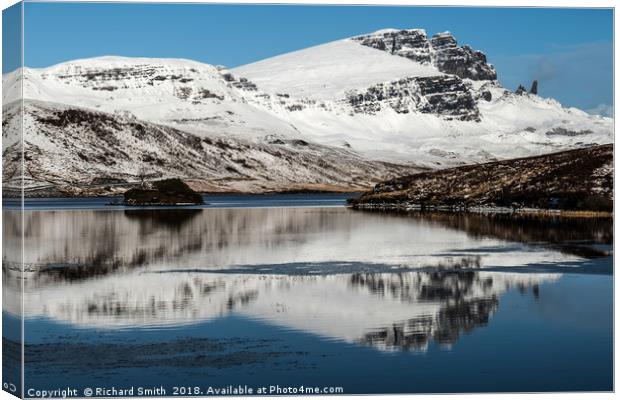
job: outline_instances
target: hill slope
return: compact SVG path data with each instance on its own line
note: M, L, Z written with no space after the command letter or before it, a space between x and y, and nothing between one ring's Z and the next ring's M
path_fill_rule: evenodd
M365 89L375 84L399 79L408 76L430 76L443 75L438 69L429 64L414 63L407 59L361 45L353 40L340 40L285 54L233 69L233 73L246 77L256 84L260 89L269 93L285 93L297 98L307 98L319 100L345 99L347 90L358 89Z
M109 195L119 193L140 182L140 175L145 173L162 178L175 177L182 178L196 191L226 192L230 191L251 192L294 190L316 190L355 191L370 187L378 180L396 176L417 170L411 167L368 160L351 150L318 145L299 140L276 140L268 144L235 138L201 137L167 126L150 123L133 118L53 103L26 101L23 127L28 134L24 139L25 183L27 195L57 194L72 195ZM16 169L5 165L3 178L6 186L18 188L21 182ZM5 109L7 131L21 123L21 114ZM2 155L6 161L21 142L8 143L6 136Z
M541 156L474 165L412 175L387 181L376 185L375 189L350 202L354 208L382 208L389 209L434 208L503 207L515 207L554 208L573 210L611 211L613 207L613 145L605 145Z

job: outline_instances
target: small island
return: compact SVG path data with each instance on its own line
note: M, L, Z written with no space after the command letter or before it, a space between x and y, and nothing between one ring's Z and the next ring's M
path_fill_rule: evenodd
M184 182L180 179L176 178L165 179L144 184L139 188L133 188L124 193L124 199L123 204L127 206L159 206L202 205L204 202L202 195L192 189Z

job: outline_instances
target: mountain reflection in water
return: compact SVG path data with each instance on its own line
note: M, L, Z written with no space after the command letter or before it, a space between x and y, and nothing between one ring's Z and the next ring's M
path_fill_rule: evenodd
M486 324L498 305L498 298L508 289L518 287L533 288L542 283L558 279L560 274L525 274L463 270L417 271L399 273L337 274L313 276L246 274L248 275L199 273L154 274L146 272L110 275L76 283L67 282L45 287L35 293L27 293L25 314L30 318L44 317L87 328L116 328L176 326L206 321L232 314L263 320L289 329L308 332L327 338L354 343L363 343L386 349L397 348L422 350L430 339L443 344L454 343L462 333Z
M339 208L238 209L197 210L53 211L27 211L24 218L26 250L25 313L27 318L46 318L84 328L118 328L178 326L212 320L230 314L261 320L292 330L308 332L328 339L367 345L384 350L400 349L425 350L431 341L445 345L454 344L462 334L487 324L500 304L500 296L512 287L538 298L541 284L559 279L560 273L528 273L500 272L497 268L546 264L561 264L583 260L584 253L564 250L567 241L582 246L611 241L611 223L591 220L559 221L518 220L513 224L505 218L452 214L425 214L403 215L361 213ZM5 258L5 311L19 311L16 293L19 289L18 271ZM4 211L5 227L18 226L19 213ZM602 250L594 248L587 256L603 256Z

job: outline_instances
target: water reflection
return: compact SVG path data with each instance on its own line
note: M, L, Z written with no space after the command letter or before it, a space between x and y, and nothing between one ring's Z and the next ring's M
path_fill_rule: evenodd
M384 214L387 218L391 217L396 218L407 216L414 219L428 222L440 226L467 232L471 237L478 238L492 237L506 241L545 245L545 247L566 253L588 258L607 256L607 252L588 246L595 243L609 245L613 244L613 218L571 218L547 216L538 216L534 214L495 214L485 215L481 214L413 211L399 214Z
M290 329L307 332L334 340L367 344L383 349L401 348L423 350L431 339L443 344L454 343L462 333L484 325L496 308L501 294L513 287L531 287L558 279L561 274L524 274L453 269L442 271L415 271L396 273L339 274L311 276L305 275L283 275L203 273L151 273L145 270L94 278L77 283L68 281L27 293L26 314L29 318L44 317L83 328L174 327L216 319L228 315L238 315L261 320Z
M314 209L274 209L147 210L105 211L26 211L25 216L25 269L34 273L27 283L31 288L62 280L78 280L143 267L163 269L227 269L237 266L267 266L297 262L303 263L348 262L396 265L414 268L450 265L457 259L473 260L480 267L510 266L543 263L569 262L582 259L587 253L563 250L564 239L608 243L612 235L612 224L608 221L574 220L570 223L529 222L512 226L506 221L475 216L433 214L410 217L361 213L338 208ZM5 232L18 225L19 213L5 212ZM545 247L533 246L545 237L549 239ZM601 251L589 247L592 254L597 255ZM10 269L12 260L4 258ZM571 243L574 247L585 243Z
M478 216L427 214L400 216L355 212L342 208L240 208L199 210L49 211L27 211L24 216L25 238L25 313L28 319L45 318L83 328L176 327L233 315L262 320L288 329L307 332L333 340L362 344L385 350L402 349L422 351L432 342L450 346L467 332L486 325L499 306L501 295L512 287L538 298L541 284L559 279L560 273L518 273L498 272L503 267L569 263L606 254L589 244L607 243L611 236L611 223L586 220L547 223L524 220L511 225L509 221ZM4 258L3 273L8 283L5 307L10 313L19 311L16 293L20 288L19 265ZM564 240L576 241L592 249L591 253L564 251ZM5 229L19 225L16 213L4 212Z
M123 213L127 219L137 221L140 227L140 234L143 235L155 233L163 229L175 232L179 232L183 226L201 213L201 209L145 209L143 210L124 210Z
M21 211L3 211L3 217L11 216L10 221L3 221L2 253L3 272L2 277L2 303L3 315L11 313L13 318L2 318L2 366L3 382L7 385L4 389L17 396L21 396L22 360L21 348L22 328L21 320L22 314L21 303L22 295L21 286L24 279L20 268L9 269L9 265L20 265L22 254L21 250L22 236Z

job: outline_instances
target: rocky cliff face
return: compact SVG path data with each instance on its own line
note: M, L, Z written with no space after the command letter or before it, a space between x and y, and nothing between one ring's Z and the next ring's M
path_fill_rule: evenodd
M459 48L456 41L449 32L434 34L431 40L431 45L435 52L434 61L440 71L449 74L453 74L465 79L480 80L495 80L497 77L494 67L487 63L486 55L480 51L474 50L466 45Z
M418 29L410 30L388 30L376 32L372 34L359 36L352 39L363 45L388 52L394 55L405 57L420 63L430 63L437 67L443 73L455 75L463 79L482 80L493 80L497 78L494 67L488 63L485 54L466 45L459 47L455 38L448 32L436 34L429 40L424 30Z
M424 30L418 29L412 29L410 30L388 30L376 32L372 34L359 36L352 38L356 41L365 46L388 52L393 55L405 57L420 63L431 63L431 47Z
M363 45L387 52L393 55L407 58L418 63L434 65L441 73L448 74L429 77L409 77L396 82L384 83L368 88L365 93L353 93L348 100L357 112L375 113L386 105L399 113L405 113L416 111L438 115L450 120L454 118L461 120L479 120L479 113L471 91L461 79L482 80L493 80L497 78L494 67L488 63L485 54L468 46L459 47L453 36L448 32L436 34L429 40L424 30L414 29L410 30L388 30L376 32L372 34L355 37L352 39ZM486 93L484 99L489 99Z
M455 119L466 121L467 120L479 120L479 112L475 101L469 89L462 80L455 76L434 76L430 77L417 77L405 78L393 82L383 83L373 86L362 92L351 91L346 99L356 112L360 113L375 114L385 108L389 108L400 114L405 114L418 111L424 113L438 115L448 120Z
M513 208L530 207L544 209L611 211L613 207L613 145L604 145L535 157L453 168L434 172L422 173L380 183L370 192L352 201L353 207L363 208L413 209L418 208L441 209L466 209L472 207L506 207Z

